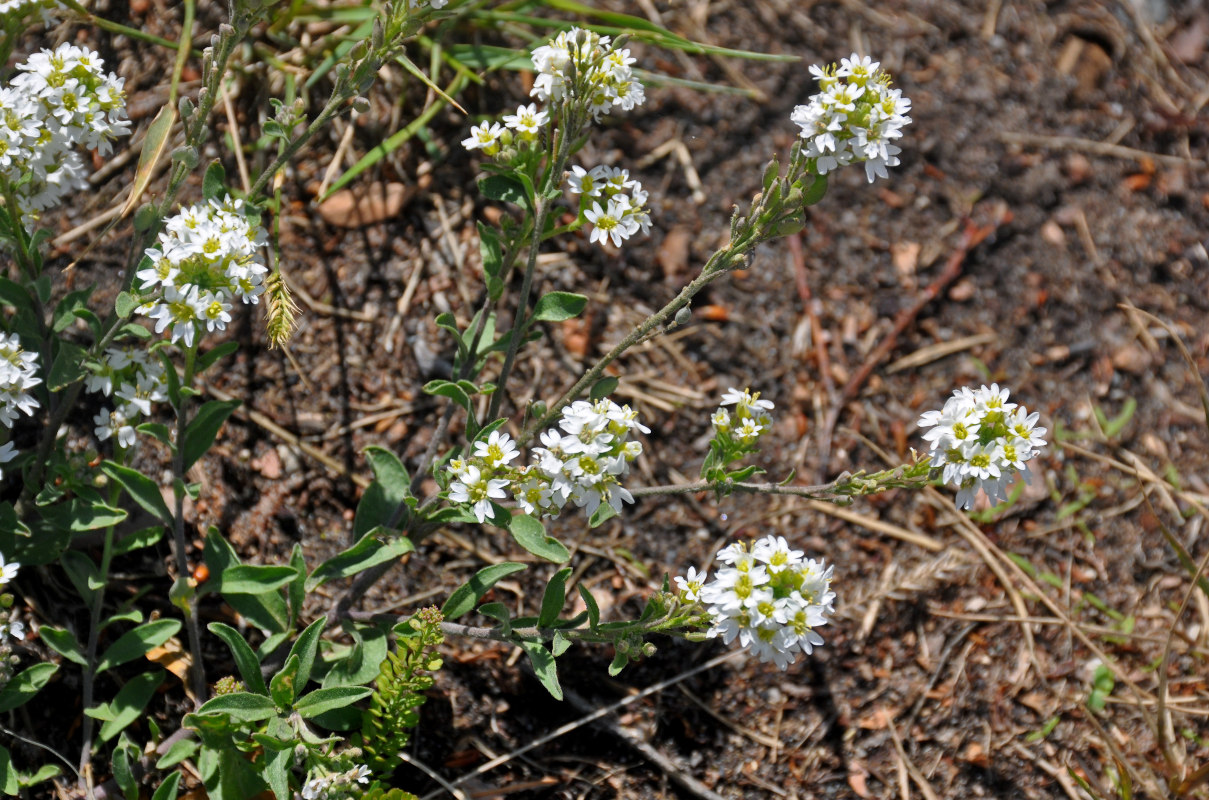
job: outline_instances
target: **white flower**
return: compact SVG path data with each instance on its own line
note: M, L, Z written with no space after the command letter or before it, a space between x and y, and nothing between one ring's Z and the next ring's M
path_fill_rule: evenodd
M4 464L10 462L18 454L12 442L7 442L0 446L0 464ZM0 554L0 573L3 573L3 556ZM0 470L0 479L3 479L3 470ZM0 580L0 585L8 581Z
M462 141L462 145L469 150L482 149L488 155L494 155L499 149L499 141L504 129L498 122L484 121L479 125L472 128L470 136Z
M18 334L7 334L0 330L0 424L10 428L21 415L32 415L40 404L29 391L43 382L37 377L38 361L38 354L25 351L22 347Z
M472 511L480 524L493 514L491 499L505 499L504 489L509 485L509 480L486 478L477 466L469 465L459 479L450 484L449 499L457 503L472 503Z
M5 638L9 637L20 640L25 639L25 630L23 622L10 620L8 621L0 622L0 638Z
M19 562L7 562L2 554L0 554L0 586L7 585L11 580L15 579L21 566Z
M689 566L685 577L676 576L674 581L683 598L687 602L697 602L702 588L708 577L708 573L704 571L698 572L695 567Z
M594 202L591 209L585 210L584 215L586 220L594 225L589 242L599 242L603 245L611 238L614 245L618 247L639 229L638 224L628 219L625 212L628 208L628 201L623 195L610 198L607 203L607 208L602 209L600 202Z
M492 431L485 442L481 440L474 443L474 456L481 459L489 467L498 467L506 464L514 459L519 455L515 443L509 436L498 431Z
M922 436L929 443L932 468L942 469L943 480L958 487L957 504L963 508L970 509L981 490L993 504L1007 499L1009 487L1017 474L1027 481L1030 476L1027 464L1045 444L1046 429L1036 427L1039 415L1008 401L1009 391L993 384L976 390L966 387L956 390L940 410L927 411L917 420L920 428L930 428Z
M570 190L574 193L594 197L601 196L603 188L601 184L602 173L605 168L601 166L594 167L591 171L586 170L580 166L576 165L571 167L571 170L567 177Z
M536 104L518 106L516 114L503 116L505 127L518 131L522 138L529 140L535 139L540 128L549 122L549 113L545 110L538 111Z

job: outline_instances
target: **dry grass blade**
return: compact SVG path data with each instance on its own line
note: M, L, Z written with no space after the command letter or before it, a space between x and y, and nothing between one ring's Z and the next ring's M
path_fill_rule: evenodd
M888 578L873 589L851 599L839 613L850 618L859 618L864 614L863 609L876 602L886 599L905 600L911 595L924 594L944 585L952 583L959 577L956 573L970 566L970 557L958 550L948 549L936 557L922 562L904 572L892 564L892 571Z
M806 505L813 510L820 512L915 545L936 553L944 549L944 545L936 539L923 534L919 534L875 518L860 514L844 507L817 500L806 500Z
M1154 315L1128 303L1124 303L1120 306L1130 311L1148 318L1165 329L1175 343L1189 369L1196 378L1200 398L1205 414L1205 422L1207 430L1209 430L1209 391L1206 387L1204 379L1200 373L1195 361L1177 331L1170 324Z

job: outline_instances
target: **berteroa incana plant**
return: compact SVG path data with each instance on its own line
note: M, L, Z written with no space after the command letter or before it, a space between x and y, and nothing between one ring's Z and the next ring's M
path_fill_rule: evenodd
M633 408L609 398L624 378L604 375L623 352L677 325L703 287L752 262L757 245L802 229L806 208L824 199L831 172L862 163L869 181L890 176L911 106L878 63L858 54L810 71L818 89L785 122L800 127L785 168L771 160L747 209L734 209L728 238L677 296L631 331L558 398L517 409L510 385L515 367L547 323L583 314L588 297L560 290L534 297L540 251L584 230L590 244L620 249L660 224L640 181L629 165L585 163L580 154L598 126L643 104L648 94L626 40L578 26L560 30L527 52L534 75L529 101L472 123L461 145L482 157L481 195L506 207L495 225L478 223L483 284L482 302L467 322L442 313L434 323L448 333L454 373L423 388L446 403L427 450L411 468L385 447L365 451L375 477L355 511L352 546L318 565L308 565L299 545L284 564L246 564L216 527L204 532L203 565L190 569L185 501L200 497L189 471L209 449L239 400L203 400L197 379L237 349L216 339L241 313L261 312L271 345L287 344L298 314L273 236L281 217L280 175L301 147L360 100L386 65L400 64L442 93L406 55L421 29L457 19L471 3L406 1L372 10L329 74L330 96L315 110L293 93L273 98L274 114L263 122L264 168L236 189L219 163L199 164L216 100L255 25L290 25L257 1L238 0L203 54L199 91L163 109L146 130L131 209L135 237L114 304L101 309L89 289L67 291L60 271L47 268L45 214L87 184L86 148L104 158L129 130L123 82L92 49L70 43L24 56L0 86L0 237L12 265L0 279L0 476L6 490L0 514L0 713L18 709L65 671L77 669L83 709L75 760L31 732L4 731L21 751L0 745L0 790L9 795L71 772L84 796L175 798L193 780L212 798L411 798L390 782L443 658L464 636L496 639L519 647L550 694L562 697L556 662L575 642L612 645L611 674L654 651L659 636L724 640L784 669L820 645L842 586L843 566L814 559L777 534L724 546L712 577L694 567L654 588L638 618L608 620L583 584L575 587L584 612L567 617L570 550L546 529L550 519L581 512L593 528L645 495L686 491L685 487L635 487L633 469L651 431ZM979 490L998 501L1044 443L1037 419L997 386L959 389L942 409L922 416L930 456L879 473L848 475L797 494L836 501L893 488L920 488L941 475L968 508ZM531 614L517 617L487 591L529 565L510 561L484 567L437 607L401 620L356 609L358 599L392 564L451 523L506 530L520 548L556 566ZM750 482L761 470L744 462L772 432L773 403L746 386L722 395L696 486L721 498L794 487ZM172 554L171 608L150 605L113 564L166 538ZM82 614L23 603L18 570L57 570L80 597ZM63 18L88 13L74 3L0 3L5 53L16 52L20 33L51 11ZM171 645L187 667L182 695L144 655ZM200 624L200 605L219 596L247 625ZM316 616L307 599L321 585L350 578L329 614ZM166 731L147 710L165 690L185 713ZM30 628L58 657L34 664L20 643ZM161 154L169 156L169 176L153 201L141 198ZM167 458L166 478L136 468L145 446ZM689 43L648 25L636 31L670 47ZM186 204L178 199L198 169L202 195ZM229 661L206 664L215 640L223 642ZM492 622L484 627L457 622L473 612ZM179 58L188 58L192 31L185 30ZM430 475L436 491L418 494Z

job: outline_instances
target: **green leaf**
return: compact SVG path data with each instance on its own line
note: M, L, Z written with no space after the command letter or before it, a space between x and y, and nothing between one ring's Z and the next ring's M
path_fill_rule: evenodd
M20 788L16 769L12 763L10 754L7 748L0 746L0 791L9 796L17 796Z
M277 709L272 699L263 695L246 692L237 692L217 696L208 701L198 709L197 714L206 714L212 712L221 712L227 714L234 719L246 722L253 722L269 718L276 715Z
M242 680L249 690L256 694L267 695L268 691L261 672L258 659L251 647L240 633L234 628L221 622L212 622L207 627L209 631L223 640L230 650Z
M212 400L205 403L187 426L183 445L184 467L186 471L211 447L220 428L233 411L242 403L238 400L224 401Z
M166 529L162 526L151 526L124 536L114 544L113 556L120 556L155 544L164 536Z
M815 177L811 185L803 190L802 199L803 205L808 206L816 204L824 198L828 187L828 177L825 175L820 175Z
M136 470L106 459L100 466L103 473L120 484L136 503L168 525L172 524L173 518L156 483Z
M629 664L629 656L617 650L613 659L608 668L608 673L611 677L615 677Z
M536 675L541 683L556 700L563 700L563 694L558 678L555 657L542 643L533 641L522 641L521 646L528 657Z
M62 774L62 768L57 764L42 764L35 772L28 774L19 774L19 781L22 789L30 788L39 784L45 781L50 780Z
M166 676L163 670L157 669L141 673L130 679L117 693L109 705L112 711L112 717L103 722L98 736L100 741L109 741L142 715L147 704Z
M87 308L87 302L92 293L92 287L70 292L57 304L54 312L51 330L57 334L61 334L74 323L78 311L83 311L90 314ZM67 344L65 341L60 344Z
M594 529L609 519L617 516L618 512L608 503L601 503L589 518L589 528Z
M565 602L566 597L565 586L567 577L571 574L571 568L563 568L555 573L549 581L544 593L539 616L538 626L543 628L550 627L557 621Z
M482 222L478 222L477 227L480 238L480 252L484 273L487 278L499 278L503 266L502 249L498 234L495 229L488 226Z
M307 592L306 586L307 574L306 563L301 544L296 541L291 552L290 566L295 569L297 576L287 587L287 596L290 612L290 628L294 627L304 604Z
M106 649L97 666L98 673L143 656L152 649L161 645L180 630L181 622L175 619L165 618L143 624L125 633Z
M227 194L225 170L220 160L215 159L207 166L203 180L203 195L206 200L220 200Z
M92 606L96 591L100 588L100 578L97 566L90 557L83 552L69 550L64 552L60 558L60 562L77 592L84 600L87 607Z
M22 286L6 277L0 277L0 303L19 309L31 309L35 306L32 295Z
M224 595L236 594L259 595L271 593L281 588L297 577L297 571L291 566L238 565L227 568L203 585L206 591L218 592Z
M109 527L117 524L125 520L128 514L125 510L111 507L101 502L88 502L80 498L74 498L72 502L72 517L69 528L73 532L81 532Z
M346 707L372 694L373 690L367 687L342 686L317 689L298 699L294 705L294 708L305 720L326 712Z
M278 709L285 710L291 708L298 695L298 674L300 659L296 654L291 654L287 659L281 670L271 680L269 686L269 693L273 702Z
M39 663L33 665L14 676L0 691L0 713L8 712L26 703L44 687L58 670L58 666L50 663Z
M84 360L87 356L87 351L80 347L70 342L60 340L57 354L52 364L47 379L47 388L52 392L60 390L82 378L87 372L83 366Z
M206 371L218 360L237 351L239 346L237 341L228 341L218 345L197 357L196 372L199 374Z
M257 626L273 633L264 645L268 646L275 636L282 635L289 629L289 612L284 598L280 592L271 592L263 594L227 594L223 597L229 605ZM240 560L232 547L221 535L216 528L210 527L206 539L203 554L204 560L212 576L220 576L228 570L240 564ZM211 583L207 582L200 589L207 589Z
M554 291L541 296L536 304L533 314L533 320L550 322L561 321L573 318L581 314L586 306L588 298L584 295L568 292Z
M333 557L322 564L311 574L306 583L306 591L310 592L327 581L347 577L363 571L378 564L394 560L415 549L410 539L402 537L392 537L384 542L376 531L369 531L348 550Z
M179 784L182 776L181 771L174 771L162 782L153 795L152 800L177 800Z
M64 629L47 626L42 626L39 631L40 638L53 649L68 660L82 666L88 665L81 646L72 633Z
M378 526L400 529L407 525L406 500L411 497L409 476L405 467L394 453L382 447L370 446L365 449L364 453L375 475L375 479L365 491L358 505L354 522L354 536L362 536ZM393 519L401 507L404 513Z
M562 543L556 539L547 535L544 527L539 519L526 514L512 516L508 523L509 530L516 542L527 551L539 557L554 563L563 563L570 559L570 553Z
M582 599L583 599L588 615L590 630L595 632L599 624L600 614L599 606L593 595L582 583L578 583L577 588Z
M174 742L169 748L156 762L156 769L168 769L187 759L195 757L199 746L199 742L189 739L182 739Z
M495 201L512 203L519 206L529 207L529 196L526 192L524 184L515 177L508 175L493 175L479 181L478 185L480 193L485 197Z
M433 380L424 385L423 390L426 394L448 397L468 412L473 413L469 396L457 383L445 380Z
M318 651L319 640L326 625L327 617L321 616L311 623L298 637L291 649L290 655L298 655L300 660L298 688L304 687L310 679L311 674Z
M328 661L333 663L324 675L322 687L364 685L379 675L381 662L386 658L389 647L387 631L381 626L346 623L343 628L354 640L354 645L341 653L333 653Z
M592 386L589 392L589 398L593 401L599 401L614 392L619 384L618 378L612 376L608 376L601 379Z
M499 581L512 574L525 570L527 565L515 562L504 562L480 569L472 578L453 592L443 606L441 611L446 620L452 620L462 616L474 609L478 601Z

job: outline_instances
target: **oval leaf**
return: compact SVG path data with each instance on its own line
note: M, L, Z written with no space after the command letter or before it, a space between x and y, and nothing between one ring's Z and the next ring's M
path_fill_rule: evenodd
M262 695L245 692L236 692L215 697L208 701L198 710L197 714L205 714L211 712L219 712L224 713L235 719L251 722L269 718L276 714L276 708L271 698Z
M529 552L548 561L555 563L563 563L570 559L570 553L562 543L556 539L547 535L543 525L539 520L529 515L514 515L509 522L509 529L513 537L519 545Z
M533 320L538 321L561 321L573 318L582 313L588 300L586 296L569 292L556 291L545 294L538 300L533 313Z

